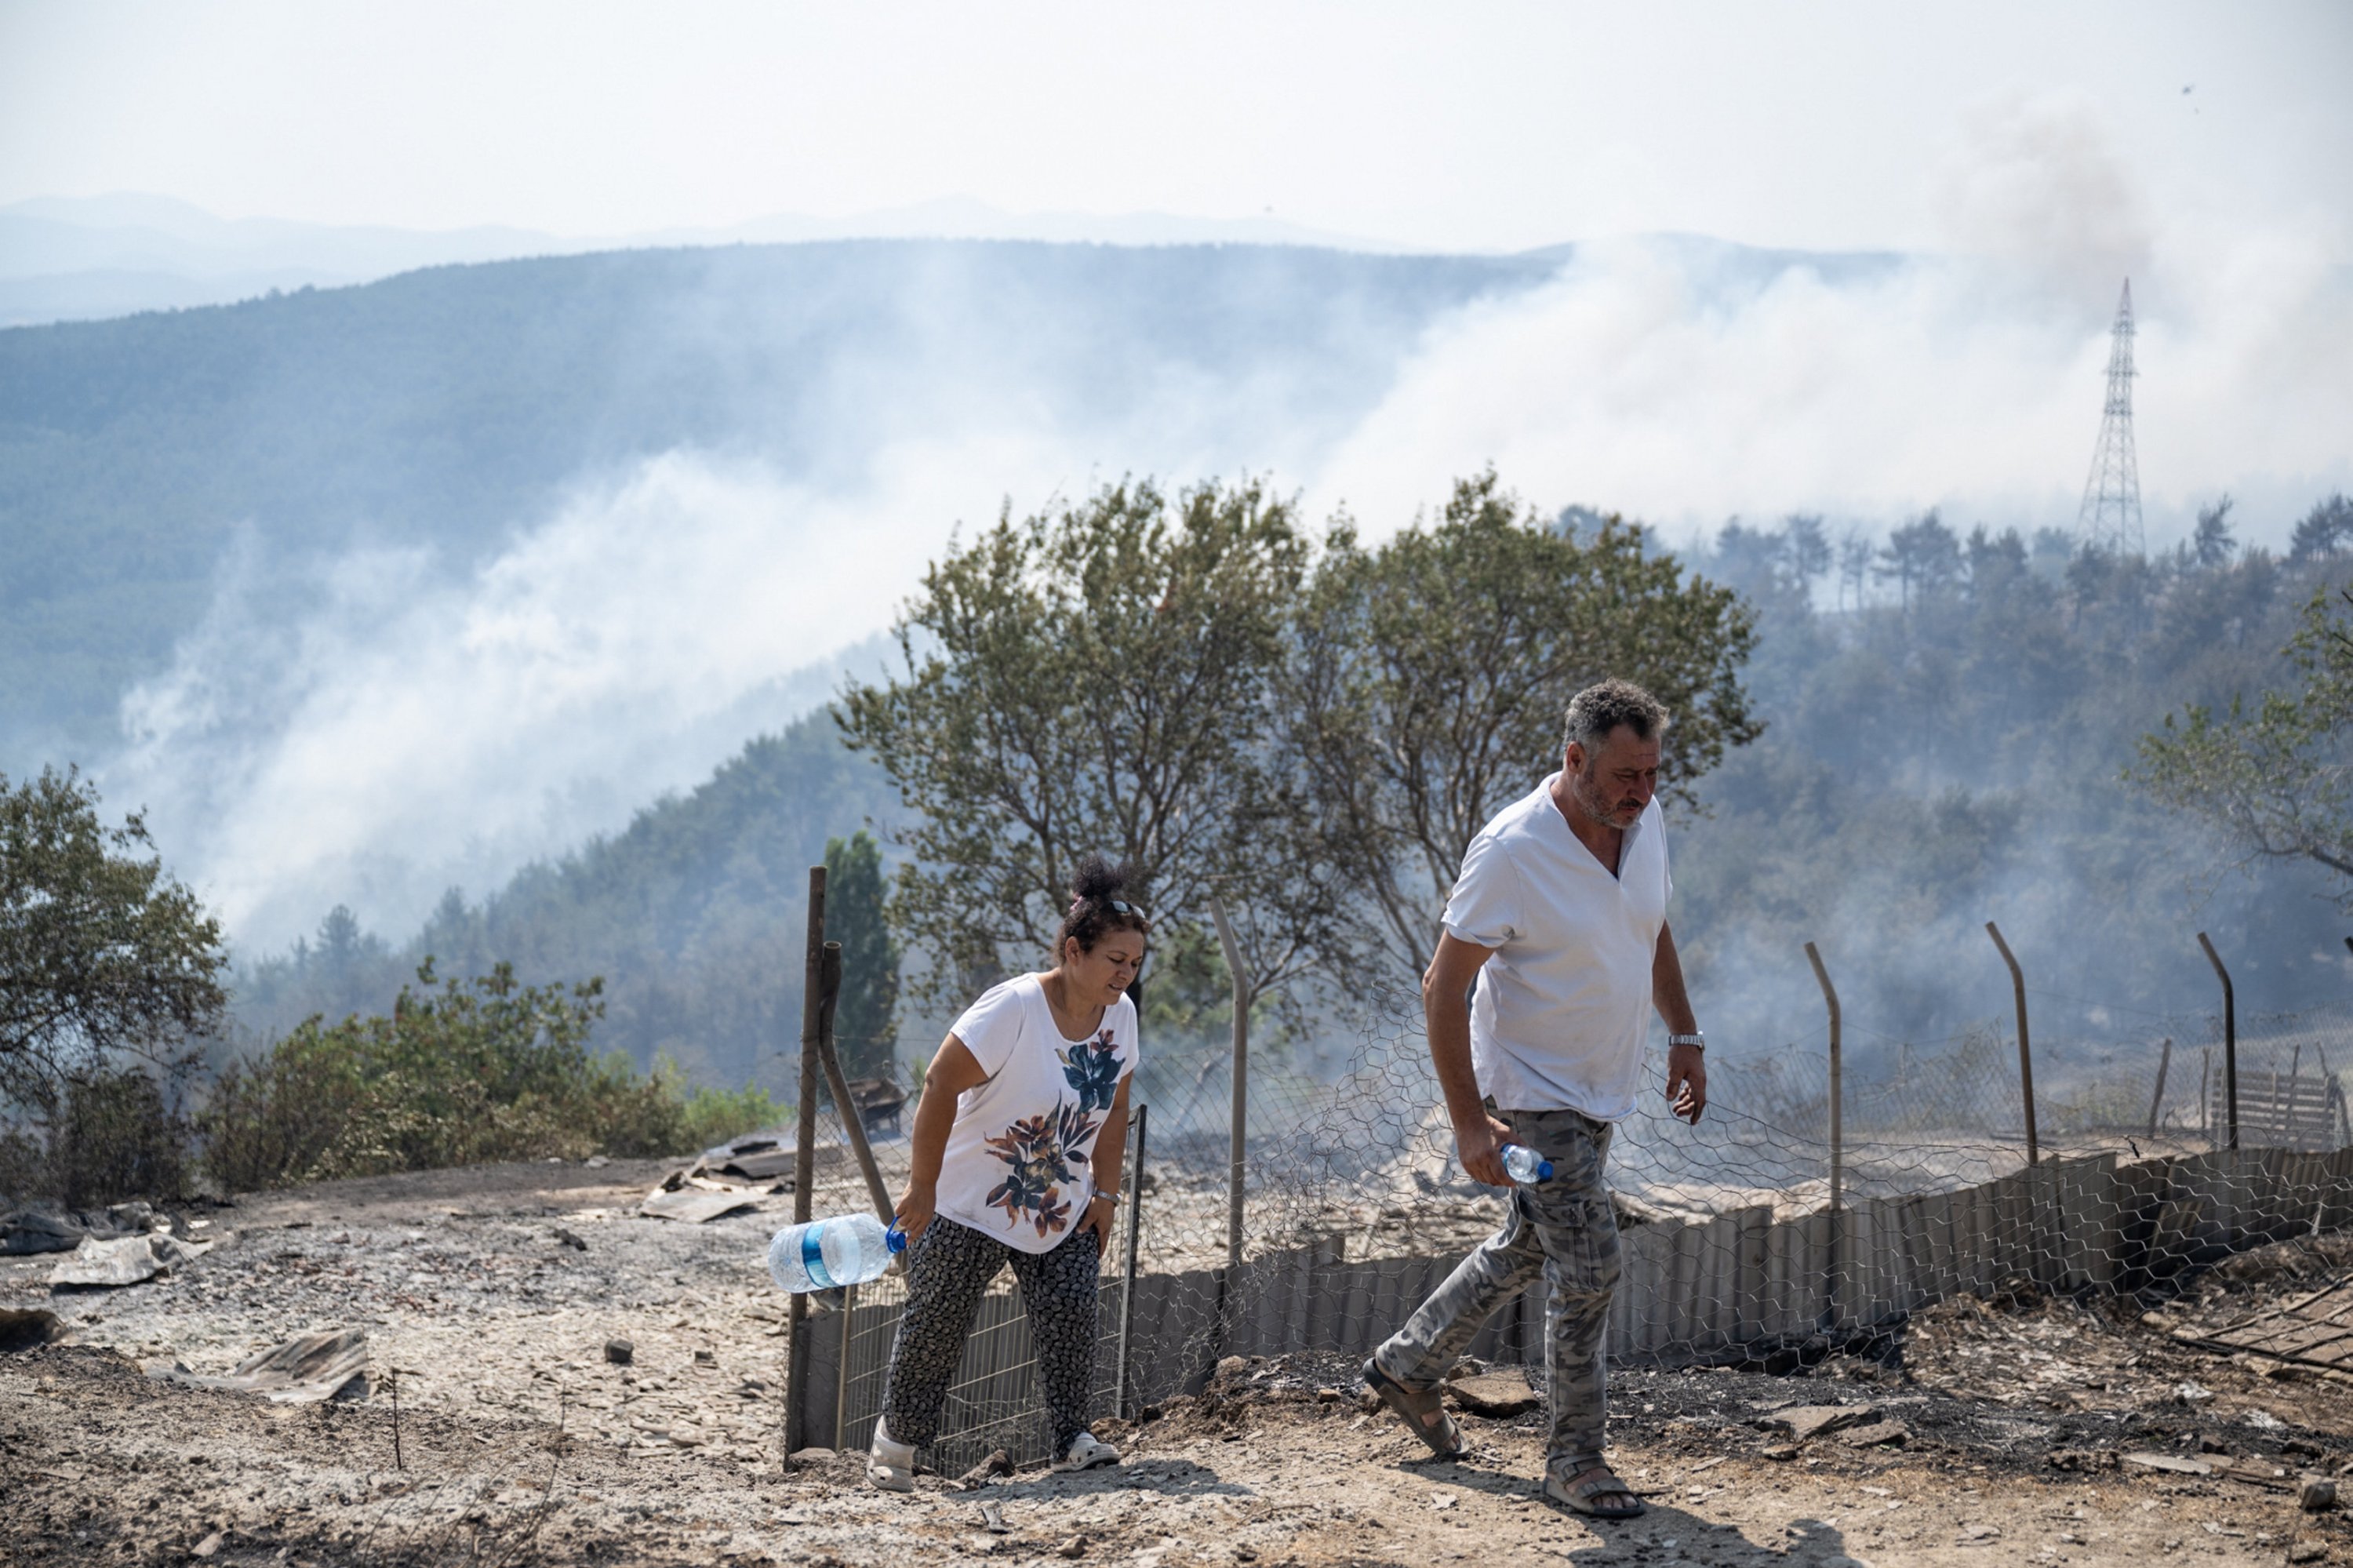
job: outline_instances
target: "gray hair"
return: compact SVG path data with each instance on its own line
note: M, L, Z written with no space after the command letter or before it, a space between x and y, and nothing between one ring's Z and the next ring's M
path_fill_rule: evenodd
M1563 752L1570 745L1578 745L1590 753L1598 741L1620 726L1630 726L1638 738L1648 740L1662 734L1671 718L1665 707L1646 690L1627 681L1613 678L1601 681L1577 693L1568 705L1565 717Z

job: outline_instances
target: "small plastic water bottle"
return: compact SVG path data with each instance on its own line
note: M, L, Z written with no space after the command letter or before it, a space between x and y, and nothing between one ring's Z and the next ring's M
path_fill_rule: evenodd
M1520 1185L1530 1185L1552 1178L1554 1168L1551 1162L1525 1146L1506 1143L1499 1150L1501 1163L1514 1182Z
M879 1278L908 1242L895 1224L888 1228L871 1213L858 1213L789 1226L776 1233L770 1245L767 1258L771 1277L782 1290L796 1294L830 1290Z

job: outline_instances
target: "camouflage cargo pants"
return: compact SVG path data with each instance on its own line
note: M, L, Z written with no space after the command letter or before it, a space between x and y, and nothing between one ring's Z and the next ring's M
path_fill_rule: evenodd
M1533 1149L1554 1163L1554 1175L1538 1185L1513 1188L1503 1229L1474 1250L1375 1354L1382 1370L1408 1388L1429 1389L1441 1382L1491 1314L1542 1275L1548 1287L1546 1330L1548 1351L1549 1464L1574 1467L1600 1459L1605 1436L1606 1382L1604 1331L1620 1266L1617 1227L1603 1172L1612 1126L1570 1110L1503 1110L1493 1113L1514 1130L1510 1139Z

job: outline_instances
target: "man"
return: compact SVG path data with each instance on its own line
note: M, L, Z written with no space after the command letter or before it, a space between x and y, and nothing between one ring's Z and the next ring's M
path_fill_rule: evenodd
M1608 1520L1636 1517L1644 1504L1605 1464L1605 1325L1620 1267L1617 1229L1603 1171L1613 1123L1634 1110L1649 1012L1654 1007L1671 1031L1666 1092L1674 1113L1695 1125L1706 1104L1704 1050L1665 916L1672 887L1656 789L1666 710L1640 686L1610 679L1579 693L1567 708L1564 768L1493 818L1469 846L1422 988L1429 1041L1464 1171L1483 1183L1511 1185L1499 1155L1504 1143L1525 1145L1552 1162L1550 1178L1513 1189L1504 1226L1472 1253L1366 1364L1366 1382L1440 1457L1461 1454L1462 1440L1443 1408L1439 1385L1486 1319L1542 1273L1547 1281L1550 1422L1545 1497L1578 1512Z

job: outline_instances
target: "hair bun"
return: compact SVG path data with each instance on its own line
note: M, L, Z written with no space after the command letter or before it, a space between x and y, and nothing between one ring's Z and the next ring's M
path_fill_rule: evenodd
M1088 853L1078 861L1071 879L1071 904L1062 918L1055 947L1058 959L1074 937L1083 951L1092 952L1103 936L1112 929L1129 929L1148 937L1151 927L1147 914L1128 902L1137 895L1130 890L1141 880L1130 866L1112 863L1098 853Z
M1124 895L1133 878L1126 867L1112 865L1101 853L1091 852L1081 859L1072 874L1070 889L1075 900L1098 904Z

